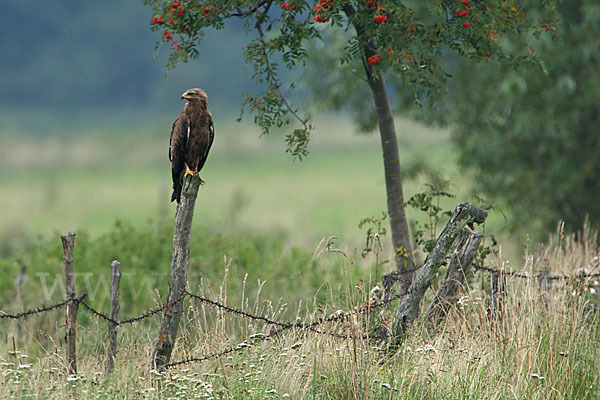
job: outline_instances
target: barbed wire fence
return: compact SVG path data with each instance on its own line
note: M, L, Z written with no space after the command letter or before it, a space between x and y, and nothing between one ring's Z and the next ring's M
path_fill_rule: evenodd
M87 293L83 292L78 296L68 296L66 300L49 305L43 305L24 311L16 313L7 313L0 310L0 320L20 320L33 316L61 309L70 305L80 305L92 315L116 327L126 325L132 325L152 317L164 311L170 307L188 298L233 315L263 323L274 327L269 334L256 334L252 335L236 346L231 346L216 352L173 362L166 364L162 368L170 368L185 364L205 361L216 359L251 346L243 343L249 340L259 339L266 340L271 339L288 330L301 330L342 340L357 339L385 339L385 337L367 334L358 336L350 333L341 333L337 330L328 330L320 326L330 323L347 321L353 316L364 314L369 314L398 300L410 293L410 287L405 292L390 296L382 301L373 302L369 299L362 305L351 311L337 311L328 316L323 316L311 322L296 321L296 322L281 321L232 307L216 300L192 293L186 290L174 301L146 311L135 317L117 320L94 308L85 300ZM600 272L591 273L585 272L575 274L571 276L555 274L549 272L534 274L524 272L510 271L473 264L475 270L496 276L509 277L530 280L546 280L550 281L559 280L566 282L576 280L580 281L600 277ZM414 272L421 267L417 267L407 272Z

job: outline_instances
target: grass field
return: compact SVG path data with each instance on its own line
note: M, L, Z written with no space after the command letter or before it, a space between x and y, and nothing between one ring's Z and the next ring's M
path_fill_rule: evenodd
M362 218L379 214L386 209L384 180L378 135L356 135L347 121L325 118L316 122L317 128L308 156L303 162L295 161L284 151L283 134L261 137L251 125L225 122L217 127L215 144L202 175L207 183L202 189L197 204L195 224L237 226L255 230L284 232L291 242L305 245L317 242L322 236L337 235L347 248L355 248L363 233L356 227ZM32 235L83 229L96 235L105 231L118 219L138 223L151 219L171 218L175 206L168 203L170 192L170 167L167 157L169 123L139 132L86 132L73 136L36 139L11 135L0 139L0 207L3 211L0 230L7 237L16 232ZM403 165L408 171L416 163L424 163L455 183L459 198L446 202L450 210L460 201L470 200L471 178L458 171L452 146L447 132L439 132L405 121L399 121L400 151ZM422 190L428 175L422 174L406 183L405 197ZM500 228L503 220L499 215L491 215L491 225ZM419 217L409 209L409 218Z
M265 341L259 336L273 334L273 327L188 300L173 360L214 354L232 348L227 354L202 362L186 364L162 373L148 371L147 360L158 329L156 316L134 326L121 326L116 371L104 377L104 349L106 324L81 308L78 320L78 377L65 376L64 313L60 310L18 321L0 320L0 398L249 399L599 399L600 342L598 282L569 280L554 284L551 294L542 294L537 281L510 279L501 322L488 318L489 275L471 274L459 305L437 331L427 332L418 320L397 353L386 353L378 341L362 338L389 326L398 302L369 316L355 311L369 302L370 291L387 266L372 253L363 259L364 233L356 226L363 217L380 215L385 208L385 192L378 136L356 136L346 122L326 117L319 122L309 158L299 163L284 153L282 136L261 137L246 125L218 124L215 145L202 175L206 182L198 197L191 248L189 289L225 304L276 320L312 320L341 312L346 318L319 326L320 330L348 334L356 339L345 340L307 330L288 330ZM170 257L174 205L170 204L170 175L167 151L168 124L139 132L92 132L41 139L12 135L0 138L0 251L0 299L2 311L14 312L62 299L62 258L57 232L78 231L75 253L76 291L88 290L88 303L106 313L109 263L117 257L123 264L124 276L121 291L121 318L135 316L159 304L164 297ZM452 210L459 201L469 201L473 177L459 171L448 132L438 132L398 120L401 160L409 173L420 163L453 181L457 198L444 200L442 207ZM557 273L571 276L583 268L598 268L598 237L589 232L578 237L560 235L541 249L536 257L515 250L532 244L502 235L501 244L516 242L510 263L505 252L489 260L491 266L535 272L546 266ZM312 253L323 236L338 235L337 246L349 254L327 253L315 258ZM430 177L426 171L406 181L405 196L419 192ZM501 214L492 211L485 232L501 231L503 222ZM18 285L20 265L27 265L27 277ZM409 209L409 219L423 220L423 216Z
M388 324L395 307L366 315L352 312L368 301L367 294L349 281L342 285L347 300L321 304L310 311L296 305L272 303L260 295L260 291L227 291L227 278L223 280L218 287L204 287L201 293L226 304L245 304L244 310L276 320L282 320L285 308L297 309L296 316L306 321L330 315L340 309L349 312L349 317L336 322L319 325L319 330L354 335L357 339L341 339L307 330L288 330L267 340L261 339L274 331L273 327L191 301L187 304L180 335L172 358L178 360L228 352L208 360L180 365L163 372L148 371L147 361L158 327L156 321L119 328L119 349L115 370L107 377L104 373L104 335L106 324L81 312L78 347L78 376L65 375L64 346L58 334L48 335L45 330L47 317L32 317L28 321L6 324L8 337L31 338L27 346L13 344L11 340L0 341L0 398L183 399L538 399L598 399L600 395L600 327L598 315L598 295L590 290L594 283L590 281L574 285L568 281L557 282L548 294L543 294L536 280L509 279L501 320L488 318L485 287L477 277L470 280L468 289L445 323L436 331L425 331L419 321L409 333L398 352L389 353L374 339L361 338L383 324ZM582 238L560 238L546 249L540 258L556 273L572 274L574 266L597 266L598 238L587 234ZM527 256L524 269L531 271L541 267L533 256ZM343 269L351 269L351 258L343 262Z

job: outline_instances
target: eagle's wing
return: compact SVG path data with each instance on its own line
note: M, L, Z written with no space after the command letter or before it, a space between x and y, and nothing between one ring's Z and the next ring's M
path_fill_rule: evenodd
M172 127L169 146L169 159L172 164L172 169L173 191L171 201L177 200L179 203L181 190L181 174L185 167L185 158L187 150L187 145L190 129L190 123L189 118L186 114L182 112L175 121Z
M204 149L203 153L200 156L198 167L198 172L202 169L206 161L211 147L214 139L214 127L211 113L207 111L206 126L208 137L208 142Z

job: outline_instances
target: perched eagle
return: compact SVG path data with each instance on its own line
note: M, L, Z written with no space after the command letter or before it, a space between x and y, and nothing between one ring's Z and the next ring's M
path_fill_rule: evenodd
M193 175L197 173L203 168L214 138L214 128L211 114L207 109L207 95L202 89L194 88L183 93L182 98L188 101L182 111L173 124L170 137L169 152L169 158L172 164L173 193L170 200L180 202L183 178L188 175Z

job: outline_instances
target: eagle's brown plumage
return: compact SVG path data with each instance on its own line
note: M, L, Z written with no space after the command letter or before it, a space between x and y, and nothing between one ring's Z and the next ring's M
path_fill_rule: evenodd
M184 175L198 173L204 165L214 138L214 128L211 114L207 109L207 94L201 89L194 88L186 91L181 97L189 101L173 124L171 132L169 150L169 158L172 164L173 193L170 200L180 202L182 185Z

